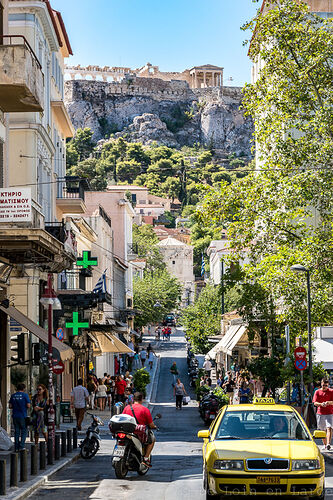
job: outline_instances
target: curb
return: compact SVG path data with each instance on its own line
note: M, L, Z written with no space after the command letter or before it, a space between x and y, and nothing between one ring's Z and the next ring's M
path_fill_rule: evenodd
M77 461L80 455L78 452L76 455L64 459L54 466L50 467L46 474L38 477L29 481L22 486L6 495L4 498L8 500L21 500L26 498L30 495L36 490L47 482L50 477L60 470L66 466L71 464Z
M157 382L159 373L160 361L160 356L156 356L156 363L154 371L152 375L152 381L150 384L149 391L145 399L146 403L149 405L155 397L157 388Z

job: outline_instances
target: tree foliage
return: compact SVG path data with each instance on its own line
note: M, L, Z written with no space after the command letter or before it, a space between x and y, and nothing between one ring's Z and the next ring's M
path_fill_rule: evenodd
M259 170L231 183L223 180L220 189L211 189L197 212L203 227L227 229L233 253L231 261L247 260L239 285L241 296L238 309L245 319L264 319L272 332L280 333L282 324L290 324L292 338L306 331L306 288L305 275L293 273L290 268L295 263L304 265L311 273L312 318L314 325L332 324L333 318L333 289L332 284L333 248L332 244L333 184L332 154L333 92L332 64L333 50L332 22L310 13L305 3L294 0L267 1L267 10L261 12L246 26L254 32L249 53L255 63L260 55L262 61L257 83L245 86L244 105L247 114L252 115L256 126L255 134Z
M168 313L176 309L178 305L181 292L181 286L177 279L169 274L166 270L159 270L152 273L145 273L144 279L138 279L134 281L134 307L139 313L135 318L135 324L140 327L148 324L161 322L164 316Z
M185 328L188 339L196 352L202 353L206 353L211 347L208 341L209 336L217 335L220 333L221 321L220 290L212 285L207 285L202 291L195 303L187 307L182 313L182 323Z

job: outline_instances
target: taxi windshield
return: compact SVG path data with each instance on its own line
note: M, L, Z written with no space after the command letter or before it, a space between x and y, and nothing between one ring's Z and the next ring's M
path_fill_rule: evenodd
M215 439L230 439L253 440L271 439L272 440L310 440L311 438L302 421L294 412L268 410L254 410L226 411L217 430Z

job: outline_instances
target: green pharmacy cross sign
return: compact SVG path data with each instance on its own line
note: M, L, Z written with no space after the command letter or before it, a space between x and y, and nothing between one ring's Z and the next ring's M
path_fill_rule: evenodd
M87 270L88 266L96 266L98 265L98 261L97 257L91 257L91 252L89 251L83 251L82 253L82 257L79 257L76 262L77 267L78 266L82 266L85 270L86 268Z
M67 327L65 328L72 328L73 330L73 336L77 336L79 333L79 329L82 328L89 328L90 325L89 322L79 322L79 313L77 312L73 312L73 321L71 322L66 322L65 326Z

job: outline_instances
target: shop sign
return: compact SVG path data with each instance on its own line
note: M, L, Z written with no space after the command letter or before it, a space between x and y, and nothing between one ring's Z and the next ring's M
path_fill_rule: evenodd
M13 188L0 188L0 222L28 222L32 220L32 211L31 192L31 188L21 188L17 189Z

